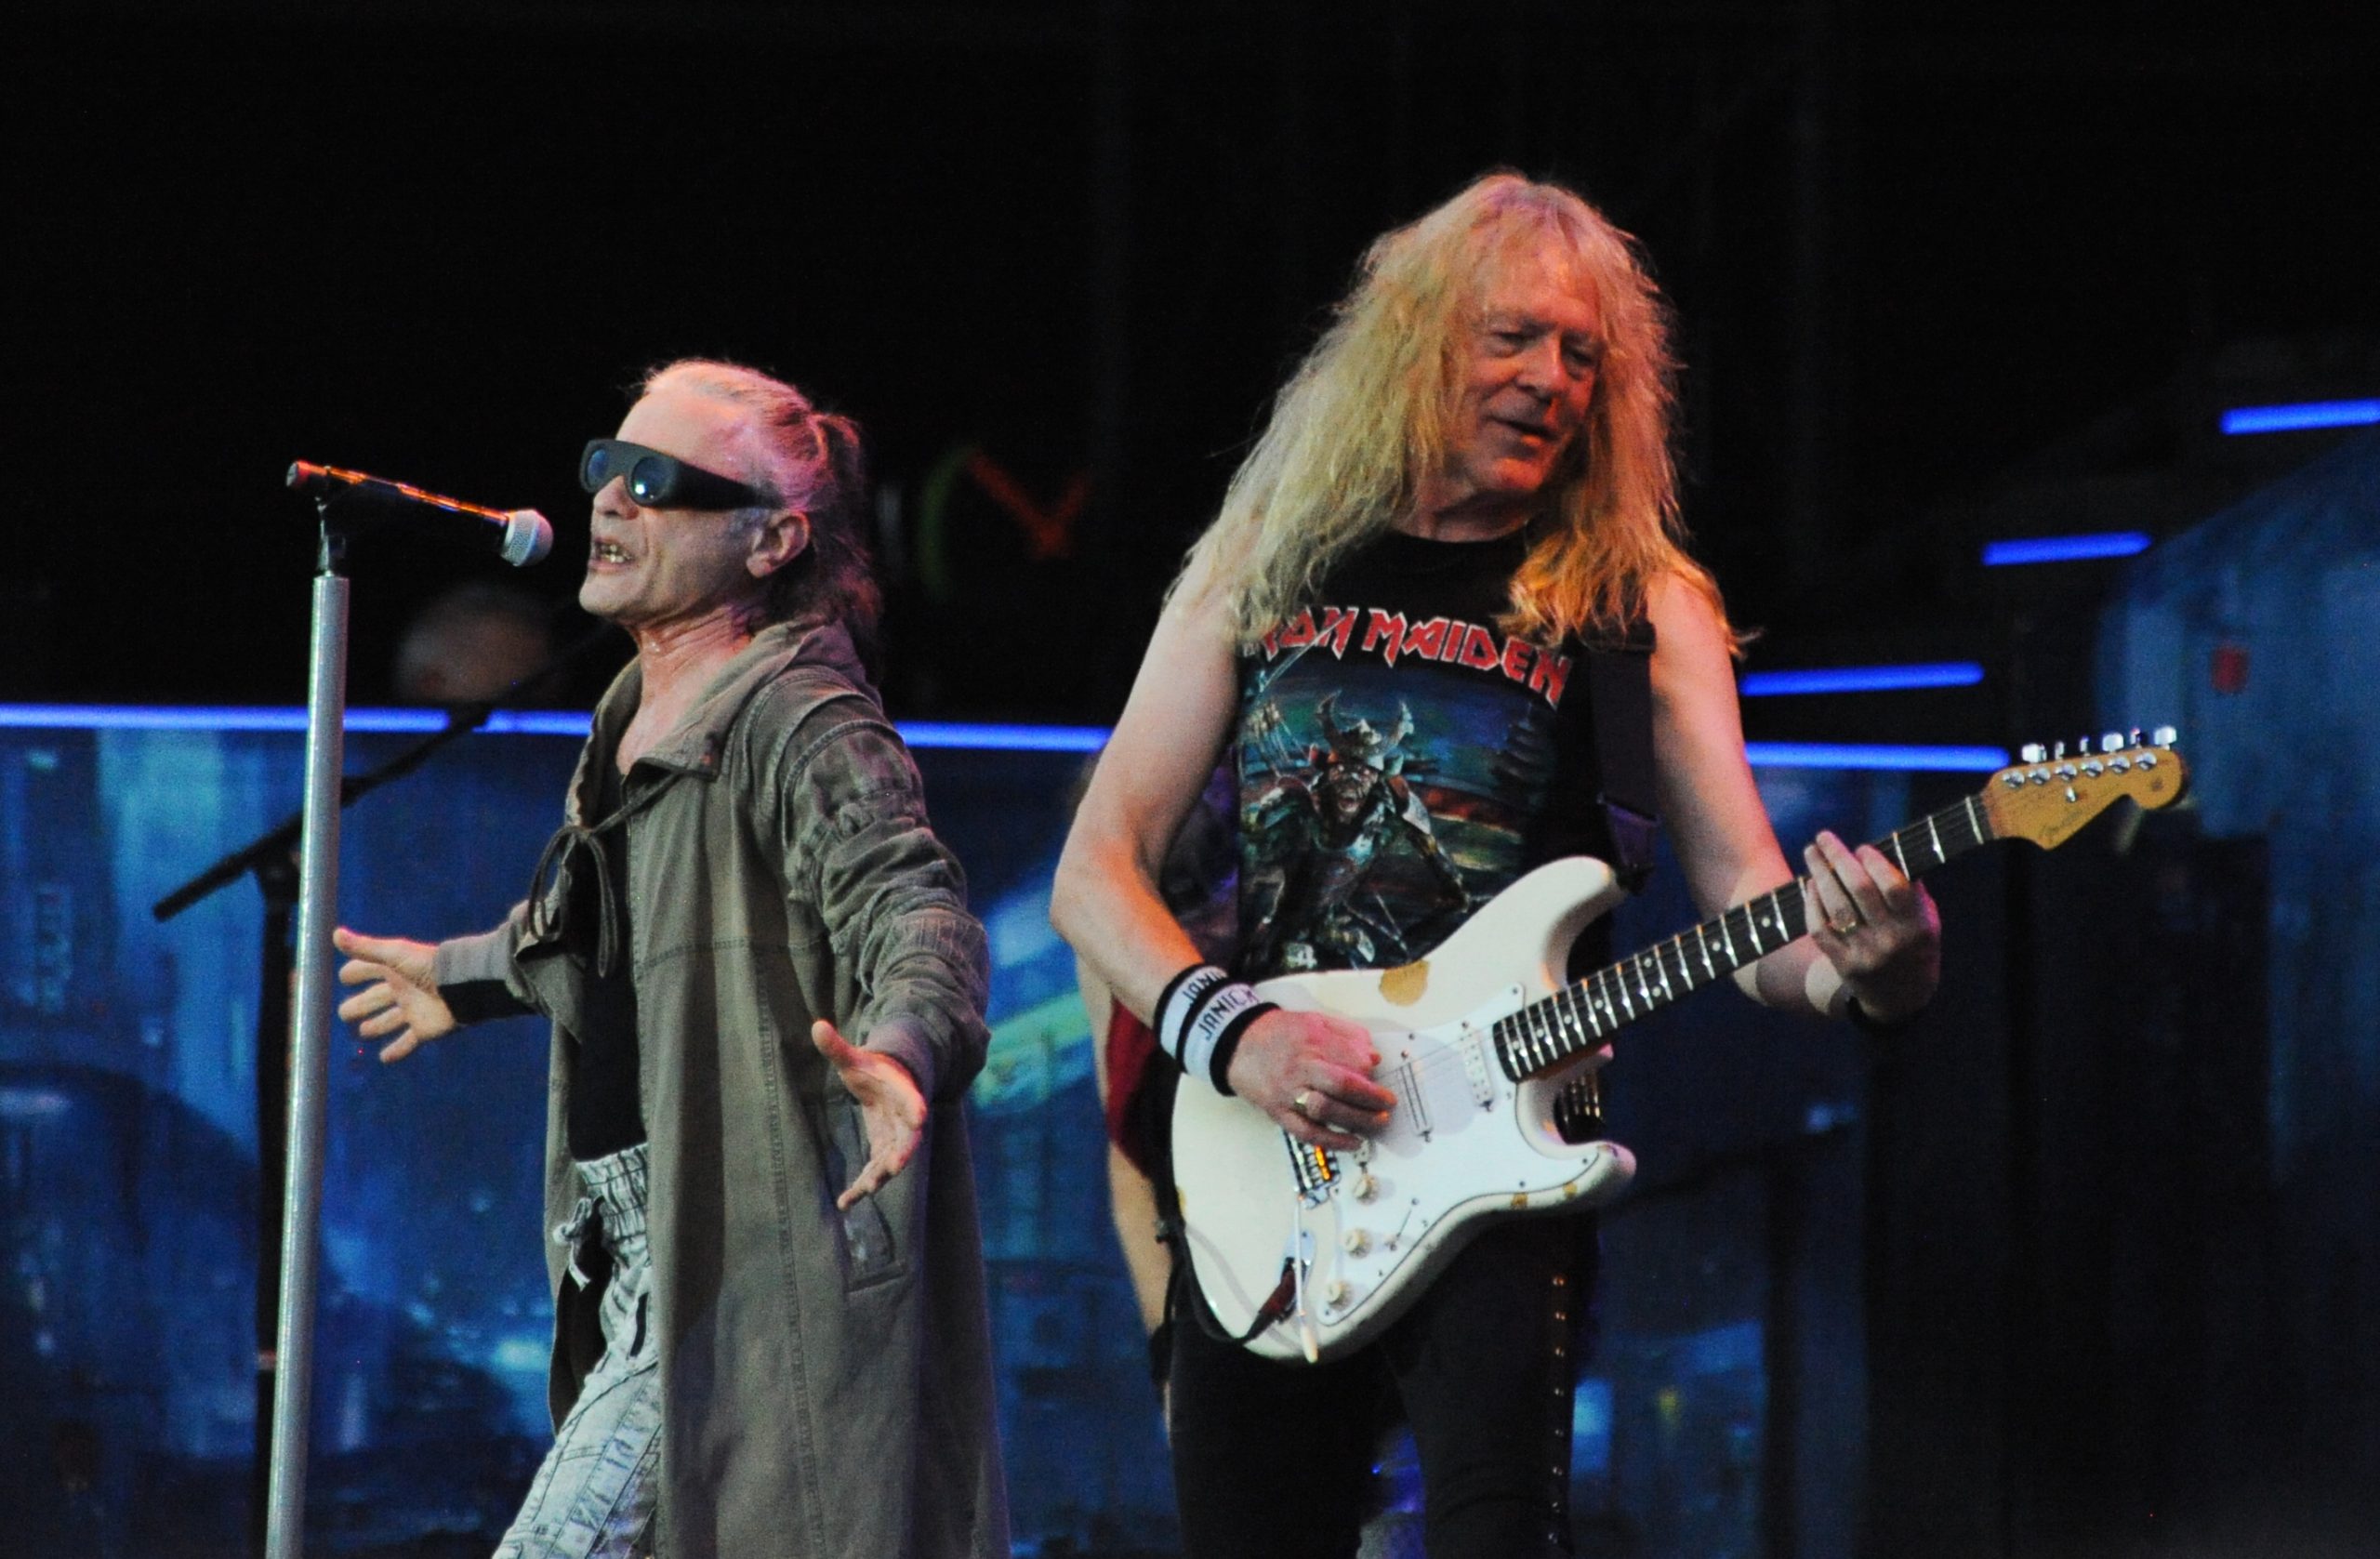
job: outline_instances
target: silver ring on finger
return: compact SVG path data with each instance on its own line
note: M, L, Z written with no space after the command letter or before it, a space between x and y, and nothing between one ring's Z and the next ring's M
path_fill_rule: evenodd
M1314 1119L1313 1096L1311 1090L1301 1090L1292 1097L1292 1107L1302 1116L1310 1120Z
M1829 930L1837 936L1844 936L1857 930L1862 922L1861 918L1856 912L1844 918L1829 921Z

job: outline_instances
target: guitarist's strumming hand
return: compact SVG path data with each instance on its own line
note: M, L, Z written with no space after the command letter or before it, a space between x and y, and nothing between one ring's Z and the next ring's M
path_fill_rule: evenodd
M1805 907L1813 942L1832 966L1862 1011L1878 1022L1894 1023L1912 1015L1933 997L1940 971L1940 919L1932 897L1872 844L1854 851L1830 831L1821 831L1804 853L1809 875Z
M1227 1077L1234 1093L1257 1106L1300 1142L1338 1150L1355 1149L1361 1138L1384 1127L1396 1098L1369 1077L1382 1059L1368 1030L1355 1022L1317 1012L1278 1010L1263 1014L1249 1027L1230 1063Z

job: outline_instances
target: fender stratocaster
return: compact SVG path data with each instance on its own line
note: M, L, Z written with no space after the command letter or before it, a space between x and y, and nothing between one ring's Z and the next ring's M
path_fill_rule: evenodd
M1286 976L1259 984L1259 994L1290 1010L1329 1011L1369 1027L1382 1058L1376 1076L1399 1100L1389 1122L1359 1149L1343 1154L1302 1145L1253 1106L1186 1077L1177 1094L1171 1145L1193 1272L1212 1314L1250 1349L1268 1357L1320 1361L1365 1343L1398 1316L1488 1219L1586 1209L1617 1196L1635 1170L1630 1151L1612 1141L1566 1142L1554 1126L1554 1100L1563 1084L1608 1059L1607 1042L1618 1030L1806 933L1800 879L1568 984L1564 974L1575 936L1625 895L1604 863L1576 856L1546 864L1511 885L1424 960L1393 969ZM2188 771L2163 729L2148 744L2111 736L2070 758L2026 748L2027 761L1998 772L1981 791L1892 834L1877 847L1913 879L1990 839L2020 839L2053 849L2121 797L2154 810L2181 798Z

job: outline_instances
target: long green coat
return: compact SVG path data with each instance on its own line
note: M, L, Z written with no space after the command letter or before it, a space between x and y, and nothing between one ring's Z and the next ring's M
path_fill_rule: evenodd
M838 626L771 627L723 670L680 729L632 767L619 811L592 835L628 830L628 928L637 1003L641 1101L651 1156L649 1230L663 1392L661 1552L674 1559L823 1556L889 1559L1009 1554L975 1197L959 1101L985 1057L985 945L957 862L929 830L918 774ZM595 865L580 823L641 696L633 662L602 700L566 804L557 874L496 931L441 945L438 978L461 1016L507 995L553 1020L547 1136L546 1227L567 1221L579 1195L563 1131L594 928L549 926L593 899L561 879ZM833 1201L867 1156L856 1106L808 1038L818 1016L907 1065L931 1103L927 1136L906 1170L845 1213ZM565 1250L548 1245L556 1315L551 1407L558 1423L600 1351L600 1291L571 1277Z

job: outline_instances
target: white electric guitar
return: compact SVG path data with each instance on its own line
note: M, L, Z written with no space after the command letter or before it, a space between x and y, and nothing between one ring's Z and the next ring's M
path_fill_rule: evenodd
M1260 995L1290 1010L1325 1011L1366 1024L1383 1057L1375 1076L1399 1101L1388 1123L1358 1149L1342 1153L1302 1145L1252 1105L1186 1077L1177 1093L1171 1149L1194 1275L1213 1315L1250 1349L1274 1358L1318 1361L1368 1341L1401 1314L1488 1219L1590 1209L1619 1195L1635 1171L1629 1150L1610 1141L1567 1142L1554 1126L1554 1099L1565 1082L1604 1063L1614 1032L1806 933L1799 879L1569 984L1564 975L1574 937L1625 895L1603 862L1574 856L1536 868L1496 897L1424 960L1393 969L1282 976L1257 986ZM1990 839L2019 838L2054 849L2120 797L2153 810L2180 799L2188 772L2162 728L2149 743L2109 736L2070 757L2029 746L2025 762L1998 772L1983 790L1893 834L1877 846L1913 878Z

